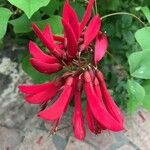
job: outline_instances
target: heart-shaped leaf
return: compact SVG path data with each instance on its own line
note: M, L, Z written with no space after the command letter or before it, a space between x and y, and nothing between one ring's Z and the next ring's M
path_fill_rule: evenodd
M149 39L150 35L150 27L145 27L141 29L140 29L135 33L135 37L138 42L144 51L145 50L150 50L150 37Z
M127 105L127 109L129 113L131 113L135 111L136 111L137 108L142 105L142 102L145 96L145 91L143 87L137 82L133 80L128 80L127 85L128 96L129 98Z
M2 39L6 32L8 21L12 13L9 9L2 7L0 7L0 39Z
M130 72L133 77L135 77L145 79L150 79L150 68L149 70L150 62L150 50L145 51L137 52L131 54L128 59L130 67Z
M133 80L128 80L127 85L127 90L131 98L132 96L136 101L137 99L137 103L139 100L139 102L143 100L145 95L145 91L143 87L137 82Z
M146 79L150 79L150 60L149 62L142 64L133 74L132 72L132 76L139 78Z
M42 29L44 29L45 26L48 22L51 26L52 32L55 34L62 34L63 32L63 27L61 21L61 17L56 15L54 15L49 18L45 20L34 22Z
M35 22L41 20L41 16L40 12L38 12L34 14L31 18L32 19L28 19L26 15L24 14L18 18L13 20L10 20L9 23L13 25L13 29L15 33L26 33L32 31L32 25L31 27L32 22Z
M25 12L25 14L29 17L27 18L31 18L31 17L35 12L39 10L39 8L43 7L47 5L49 5L47 4L51 1L49 0L8 0L11 4L17 7Z
M150 9L149 8L145 6L146 7L142 7L142 9L141 9L144 14L146 17L149 23L150 23Z

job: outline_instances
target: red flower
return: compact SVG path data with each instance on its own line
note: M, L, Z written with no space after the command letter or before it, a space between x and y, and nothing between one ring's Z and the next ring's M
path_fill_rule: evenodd
M53 126L52 131L55 132L63 114L66 112L71 99L74 95L74 108L72 124L73 124L74 133L75 137L81 140L85 138L85 132L84 121L82 111L82 101L81 96L84 88L87 98L86 110L85 117L90 131L96 134L100 133L104 130L108 129L114 131L119 131L123 130L123 116L121 112L115 103L108 91L105 83L104 78L102 73L96 69L95 65L101 60L105 53L107 49L107 39L106 35L100 31L101 21L99 15L97 15L91 18L91 10L95 0L90 0L85 13L81 22L79 22L77 15L73 8L70 5L68 0L66 0L63 11L63 15L62 22L64 29L64 36L60 36L52 34L50 27L48 23L42 32L34 23L32 25L33 29L39 38L47 48L48 48L49 52L45 53L32 41L29 42L29 50L32 56L30 60L32 66L40 72L47 74L51 74L63 69L64 67L69 69L64 74L57 77L52 81L46 83L33 85L20 85L19 87L20 91L26 94L25 99L28 102L34 104L41 104L42 108L38 115L41 118L45 120L53 121ZM92 58L83 58L87 52Z

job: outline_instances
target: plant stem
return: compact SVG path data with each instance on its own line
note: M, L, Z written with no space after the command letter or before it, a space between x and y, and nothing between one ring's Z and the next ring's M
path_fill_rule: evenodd
M106 15L102 17L101 16L101 20L103 20L109 17L113 16L122 15L126 15L131 16L136 19L144 26L146 26L146 25L140 18L135 15L131 13L125 12L116 12L118 13L113 13Z
M95 12L97 15L98 11L97 4L97 0L95 0Z

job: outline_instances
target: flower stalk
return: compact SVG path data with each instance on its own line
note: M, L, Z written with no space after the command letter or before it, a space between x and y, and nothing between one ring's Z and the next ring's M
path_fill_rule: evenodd
M130 16L134 18L140 22L143 26L147 26L146 25L140 18L135 15L131 13L125 12L115 12L117 13L112 13L101 17L101 20L104 20L105 19L113 16L124 15Z

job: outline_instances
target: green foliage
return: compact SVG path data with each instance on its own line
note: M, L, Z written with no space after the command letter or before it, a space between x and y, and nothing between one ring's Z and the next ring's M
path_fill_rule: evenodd
M150 24L150 9L147 7L142 7L142 9L141 9L148 21Z
M150 27L145 27L139 30L135 33L135 37L138 42L144 51L145 50L150 50L150 37L149 39L150 35Z
M150 111L150 80L146 80L146 82L145 80L142 86L144 87L145 91L145 96L143 100L143 106Z
M127 88L129 100L127 104L127 108L129 113L131 113L135 111L142 103L143 100L145 96L145 91L143 87L137 82L133 80L128 80L127 84Z
M32 30L31 27L31 22L24 13L22 16L16 19L9 21L10 24L12 24L14 29L13 29L15 33L26 33L31 31Z
M143 27L143 28L138 30L135 34L135 37L137 41L141 47L143 51L135 52L129 55L128 59L130 70L130 72L131 76L141 79L138 81L143 82L142 85L142 87L138 82L132 86L132 88L135 94L134 94L135 96L133 98L133 94L129 94L131 93L129 89L130 86L131 88L131 82L129 86L129 81L128 84L128 91L129 95L128 107L128 111L131 112L135 111L138 107L138 106L142 106L147 109L150 110L150 70L150 39L149 41L150 33L150 27ZM149 22L150 22L150 9L149 11L148 7L142 7L142 11L146 17ZM144 95L146 96L143 96Z
M50 18L40 21L35 22L42 30L48 22L51 26L52 30L52 32L55 34L62 34L63 28L61 22L61 17L56 15L55 16L51 16Z
M136 52L131 54L129 57L130 72L133 77L135 77L143 79L150 79L150 71L149 67L150 63L150 50L148 50L146 51Z
M34 13L42 7L48 5L48 2L49 4L50 0L8 0L11 4L15 6L24 11L24 13L28 16L26 17L31 18Z
M45 7L41 8L41 12L42 11L49 16L53 15L55 12L55 11L59 10L60 3L59 0L51 0L49 4Z
M10 17L12 14L12 13L9 9L2 7L0 7L0 27L1 25L0 30L0 41L2 39L6 32L8 21Z
M14 19L9 21L9 23L13 25L13 29L15 33L27 33L31 31L32 31L31 24L32 22L36 22L41 20L41 16L39 12L37 12L37 13L33 15L31 19L28 19L26 15L24 14L19 17L20 18Z

